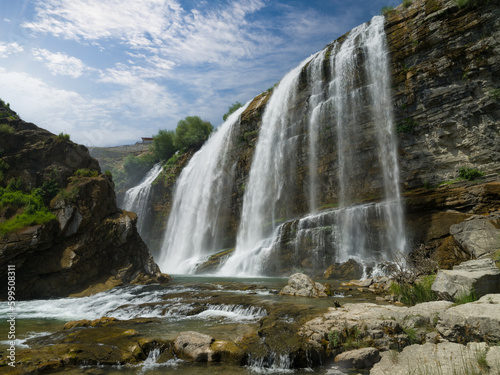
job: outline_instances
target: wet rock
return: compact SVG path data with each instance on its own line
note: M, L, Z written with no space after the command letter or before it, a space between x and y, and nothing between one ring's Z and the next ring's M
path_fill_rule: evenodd
M325 271L322 278L327 280L334 279L358 279L362 277L363 273L363 267L358 263L354 260L351 259L344 263L340 263L332 265Z
M304 274L300 273L295 274L291 275L286 286L280 291L279 295L286 295L308 297L327 297L324 286L319 283L315 283L310 277Z
M370 372L370 375L405 375L413 373L431 374L480 373L487 372L488 368L484 368L486 363L490 367L488 373L495 373L500 370L500 347L496 346L489 347L486 343L470 343L466 346L456 343L444 342L437 344L428 343L421 345L413 345L405 347L401 353L394 351L384 353L380 362L374 365Z
M211 348L211 344L216 340L213 337L200 333L192 331L180 332L174 341L174 351L180 358L184 358L192 360L196 362L211 362L216 360L215 353Z
M473 292L479 297L489 293L495 293L500 292L500 271L492 259L485 259L468 261L454 267L453 270L440 270L437 275L435 281L432 286L432 290L437 293L440 298L448 300L453 300L461 296Z
M380 361L380 356L379 351L375 348L372 347L368 348L364 348L356 350L353 350L339 354L335 358L336 365L345 368L350 368L361 369L370 368L376 363Z
M440 313L438 322L436 328L443 337L448 340L461 343L476 340L481 341L496 342L500 341L500 294L492 294L484 296L475 302L452 307Z

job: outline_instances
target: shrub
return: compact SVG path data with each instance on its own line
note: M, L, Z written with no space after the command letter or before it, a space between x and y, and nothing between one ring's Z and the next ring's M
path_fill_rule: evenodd
M176 150L174 145L175 133L174 131L166 130L159 130L158 134L153 137L152 151L157 162L158 161L163 160L167 160L175 154Z
M238 109L243 106L243 104L237 101L231 106L229 108L227 113L223 115L223 121L226 121L229 116Z
M394 10L394 7L392 6L385 6L381 9L380 13L385 16L387 15Z
M470 181L474 180L481 177L485 175L485 173L475 168L474 168L463 167L459 168L459 178L461 178Z
M1 124L0 127L0 133L9 134L13 134L15 131L13 127L7 124Z
M179 121L176 128L175 133L174 145L178 151L179 150L191 148L195 148L201 146L208 137L213 132L213 127L210 122L203 121L199 116L189 116L184 119Z
M60 133L55 137L57 139L55 140L62 141L69 141L70 139L70 135L62 132Z
M497 101L500 101L500 89L494 89L489 92L489 96L493 99Z
M402 4L404 8L407 8L412 5L413 1L414 0L403 0Z
M99 172L94 170L86 169L78 169L75 173L74 171L74 176L79 177L97 177L99 174Z
M34 189L34 193L42 198L47 205L53 197L54 198L58 193L59 193L60 189L58 182L55 180L50 180L52 181L47 181L43 183L41 187Z
M417 124L413 119L409 118L406 118L396 123L396 132L399 133L407 133L411 134L414 131Z
M454 0L454 2L459 8L463 8L469 5L469 0Z

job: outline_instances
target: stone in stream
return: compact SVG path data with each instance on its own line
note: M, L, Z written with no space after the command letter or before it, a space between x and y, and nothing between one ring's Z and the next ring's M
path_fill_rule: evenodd
M279 295L286 295L308 297L326 297L327 295L325 292L325 287L319 283L315 283L310 277L304 274L300 273L296 273L291 275L286 286L280 291Z
M338 355L335 358L336 365L342 368L350 368L361 369L370 368L376 363L380 361L380 355L378 349L371 347L367 347L369 348L364 348L345 352Z

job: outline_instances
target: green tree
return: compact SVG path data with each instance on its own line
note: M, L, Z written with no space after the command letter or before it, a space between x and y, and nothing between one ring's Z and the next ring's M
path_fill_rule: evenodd
M175 132L174 145L177 150L180 150L190 148L195 148L201 146L211 133L213 131L213 127L211 123L203 120L197 116L189 116L178 122Z
M230 115L238 109L243 106L243 104L237 101L237 102L230 106L228 111L227 113L223 115L223 121L226 121L229 116Z
M167 160L174 155L175 152L177 151L174 145L175 132L170 130L159 130L158 134L153 137L153 142L152 149L154 156L156 160Z

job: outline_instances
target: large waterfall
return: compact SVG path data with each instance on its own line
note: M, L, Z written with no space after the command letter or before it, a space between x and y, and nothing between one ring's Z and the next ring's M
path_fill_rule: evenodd
M383 17L379 16L351 31L344 40L330 45L320 52L305 60L282 79L265 107L250 170L245 187L234 252L218 269L220 275L247 276L282 273L298 269L320 271L332 263L354 259L363 264L385 261L406 249L402 207L400 197L396 142L394 132L389 64ZM220 239L224 234L218 222L221 210L228 210L227 193L228 185L234 184L234 169L227 155L234 146L232 130L237 125L242 109L231 117L193 158L178 178L172 210L169 217L160 263L163 271L177 273L193 273L203 257L222 250Z
M406 248L399 188L399 174L396 156L396 145L393 128L389 65L382 17L374 17L371 22L355 28L340 46L336 44L308 59L286 75L275 91L265 111L246 191L235 251L219 272L226 275L257 275L270 272L273 263L273 257L283 245L283 232L287 233L287 242L306 254L305 237L314 250L308 254L310 263L320 258L324 261L344 262L353 257L362 263L388 260ZM327 213L312 214L292 225L279 224L293 218L293 205L297 200L297 189L292 178L300 157L300 140L302 136L304 118L307 118L308 184L305 189L310 212L316 211L318 201L318 141L323 127L330 122L335 126L337 165L337 194L338 208ZM359 192L365 184L381 185L382 202L377 204L355 204L363 194ZM306 66L310 93L307 105L303 111L297 111L300 94L304 89L301 77ZM359 169L372 167L380 172L373 176L364 175ZM329 54L327 62L329 81L325 82L325 58ZM365 165L367 153L376 156ZM328 258L328 248L333 255ZM328 266L320 263L317 267Z
M161 163L157 163L153 167L146 175L138 185L127 190L124 197L122 207L125 210L137 213L138 217L137 228L139 233L143 234L148 222L148 214L151 209L150 202L150 195L151 185L161 172L162 168Z
M227 119L192 158L179 177L176 184L172 206L168 221L160 258L158 262L163 272L178 273L193 273L201 257L208 255L219 249L222 234L219 219L228 207L225 190L230 189L233 182L233 166L228 163L227 155L231 145L231 135L234 125L239 121L239 117L246 108L247 104L230 115Z

